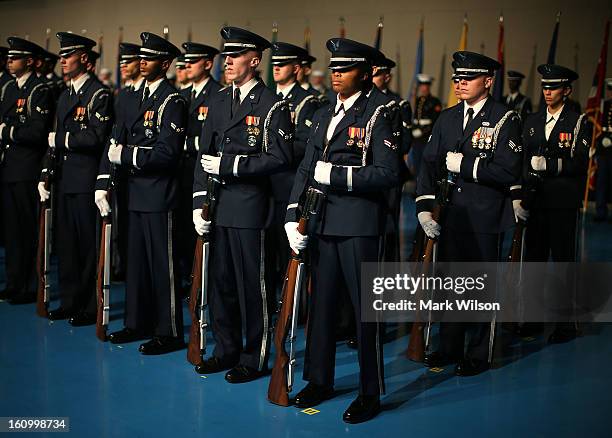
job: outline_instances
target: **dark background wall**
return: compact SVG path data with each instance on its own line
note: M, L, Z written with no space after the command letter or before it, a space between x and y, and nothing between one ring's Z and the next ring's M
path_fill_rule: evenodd
M400 58L401 92L406 93L414 67L419 24L423 16L425 23L425 53L424 70L438 79L433 88L438 92L442 58L446 58L443 79L443 100L447 93L450 71L449 57L457 47L464 13L469 15L468 49L497 57L498 15L503 11L505 26L506 69L518 69L528 75L535 48L537 64L545 62L557 11L562 12L556 62L578 70L581 78L575 86L580 102L584 103L590 87L601 45L605 19L612 14L612 2L604 0L586 1L564 0L550 1L520 0L462 1L444 0L434 1L360 0L260 1L248 0L183 1L53 0L0 0L0 40L3 45L9 35L29 35L30 39L44 45L46 29L51 28L51 50L57 50L58 44L54 35L58 30L87 31L86 35L97 41L103 33L104 55L101 65L114 70L119 28L124 27L124 41L139 42L139 32L146 30L162 34L163 25L169 25L171 41L178 45L187 39L188 29L192 29L193 40L219 46L219 29L224 23L248 28L270 39L273 21L278 23L279 39L302 45L306 25L311 28L311 52L319 59L314 68L325 70L326 59L325 40L338 34L338 17L343 16L346 21L347 37L373 44L379 16L384 16L383 52L392 59ZM612 58L608 64L608 76L612 76ZM265 78L267 66L266 55L262 67Z

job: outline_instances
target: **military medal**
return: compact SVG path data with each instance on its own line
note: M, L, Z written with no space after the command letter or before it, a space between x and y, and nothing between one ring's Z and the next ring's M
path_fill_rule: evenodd
M154 126L153 125L154 111L150 110L148 111L146 111L144 115L144 119L143 126L146 127L150 128Z
M472 138L472 144L473 148L477 148L478 146L481 128L479 128L473 133Z
M151 138L153 137L153 133L152 129L148 128L146 128L145 131L145 136L150 139Z
M559 143L558 143L560 148L565 148L570 147L570 143L572 139L572 133L559 133Z
M17 104L16 113L19 114L23 113L24 112L24 108L26 103L26 99L24 98L18 98L16 104Z
M208 111L208 107L202 106L201 105L198 109L198 119L199 121L203 121L206 119Z
M257 141L256 137L260 134L260 128L258 128L260 121L260 117L254 116L248 116L244 119L247 126L247 132L249 135L247 141L249 146L254 147Z
M26 119L24 112L24 108L26 103L26 99L25 98L21 98L17 100L17 106L16 113L20 115L19 116L20 123L25 123Z
M364 142L363 140L365 136L365 128L353 127L348 127L348 133L349 139L346 144L351 147L356 143L357 147L362 148L364 147Z
M74 121L82 122L84 119L86 108L84 107L77 107L75 113L74 117Z

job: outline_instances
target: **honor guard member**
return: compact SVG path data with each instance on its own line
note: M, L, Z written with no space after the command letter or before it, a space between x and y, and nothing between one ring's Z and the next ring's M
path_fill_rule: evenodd
M6 69L8 58L8 48L0 46L0 89L1 91L5 84L13 79Z
M34 70L35 59L44 50L36 44L17 37L9 37L8 67L15 80L6 83L2 90L2 98L0 102L0 163L1 193L4 228L5 255L7 286L0 296L1 299L11 299L11 304L21 304L33 302L36 295L31 291L36 255L37 229L37 183L41 168L41 160L46 150L46 142L51 123L54 103L49 88L36 74Z
M287 101L294 126L293 153L293 161L291 167L284 171L271 175L272 190L274 201L274 220L268 236L271 244L269 248L269 254L273 259L275 270L276 289L282 288L290 253L284 229L284 222L286 210L298 165L304 156L309 133L315 111L319 108L320 102L315 95L302 88L297 81L297 74L300 69L301 60L309 57L308 52L299 46L282 42L277 42L272 45L271 63L273 67L273 75L276 86L276 92L280 98Z
M410 126L412 118L412 110L409 102L390 90L389 86L392 76L391 70L396 66L395 62L387 58L381 53L380 58L373 67L373 83L376 87L369 93L374 94L371 98L375 100L380 98L380 104L388 105L393 127L393 131L398 147L398 156L400 172L400 182L386 193L388 204L386 230L384 240L384 251L383 260L391 262L400 261L399 220L403 183L408 180L410 173L403 157L409 153L411 142L411 135Z
M112 228L112 259L113 273L112 278L116 281L125 278L127 258L128 223L128 181L129 169L117 167L115 171L113 184L114 188L113 205L111 209L113 227ZM115 115L115 128L123 126L129 113L130 102L134 101L132 97L139 91L144 83L144 79L140 72L140 60L139 55L140 45L123 41L119 46L119 64L121 77L118 83L118 87L114 101ZM100 162L99 175L109 175L109 167L107 158L108 144ZM103 198L106 198L106 194L96 190L96 204ZM106 184L104 177L101 182ZM124 86L120 87L122 81Z
M62 78L55 73L55 69L56 65L59 60L59 56L51 52L45 50L41 56L42 61L39 65L38 72L51 91L55 102L59 99L59 97L66 87L66 86Z
M508 190L520 177L522 161L519 116L491 98L489 94L495 71L501 66L497 61L477 53L461 51L453 55L456 78L460 80L459 89L462 102L442 112L434 126L430 139L425 148L417 183L416 209L419 222L427 236L439 241L439 260L449 262L495 262L499 259L502 234L515 224ZM459 323L441 322L440 327L440 343L438 351L425 355L425 365L432 367L440 367L458 362L454 372L461 376L476 375L488 369L492 337L489 323ZM457 185L453 186L443 223L437 223L432 216L439 181L446 178L452 174ZM466 351L464 351L465 335L468 328L472 328L473 332Z
M508 83L510 91L508 95L504 96L503 100L508 108L517 112L521 116L521 120L524 122L529 114L532 112L532 106L531 99L520 93L520 87L525 76L521 72L510 70L507 73L508 79Z
M273 205L269 176L288 167L291 162L293 133L288 104L256 78L255 73L261 61L262 51L270 47L270 43L259 35L234 27L223 27L221 33L224 43L226 74L232 84L218 93L211 103L200 139L200 166L196 166L193 194L193 217L196 230L199 234L210 231L212 242L209 269L209 302L216 345L212 356L196 367L197 373L211 373L229 369L224 378L231 383L240 383L253 380L267 373L268 354L271 342L271 322L268 306L272 270L265 267L265 229L271 225ZM201 209L206 191L208 177L221 180L213 226L201 218ZM246 342L243 347L241 312L244 316Z
M538 67L538 71L542 76L541 83L546 107L545 111L534 114L525 121L523 129L523 143L525 150L526 174L523 180L523 186L530 183L527 174L536 173L540 178L531 210L527 211L515 199L522 199L521 192L515 186L512 192L517 215L528 220L525 237L525 261L546 262L551 258L553 262L576 262L576 246L577 222L583 197L589 157L590 137L592 129L587 122L587 115L576 113L565 105L572 91L572 82L578 79L578 74L567 68L557 65L545 64ZM554 343L567 342L577 336L576 322L557 323L548 341Z
M418 176L424 149L431 134L434 125L440 114L442 107L440 100L431 94L431 85L433 81L432 77L426 74L418 74L414 115L411 128L412 132L412 143L411 162L415 177Z
M108 148L107 160L128 170L128 248L126 282L126 310L123 330L109 334L109 341L118 344L153 337L139 346L139 351L145 355L163 354L184 348L182 306L178 292L178 278L175 274L176 254L174 213L178 205L178 166L185 139L187 104L165 76L173 60L180 54L180 50L162 37L144 31L140 36L143 43L139 51L141 72L146 82L139 91L131 94L125 112L124 122L116 128ZM101 213L109 206L105 199L96 199ZM103 184L104 175L100 175L97 180Z
M97 62L100 57L100 53L97 52L91 49L87 64L87 72L88 72L97 80L101 83L102 83L99 79L96 74L96 66Z
M325 74L320 70L313 70L311 74L311 84L314 89L320 94L327 94L329 91L325 84Z
M380 411L380 394L384 392L384 384L381 327L379 323L361 322L361 263L379 261L379 247L385 228L386 203L384 193L399 183L398 139L394 135L388 107L378 99L383 94L372 87L372 67L381 54L375 48L347 39L335 38L326 42L331 55L329 68L332 72L332 86L337 95L335 106L319 110L315 115L305 156L299 167L287 211L285 228L291 248L298 253L306 248L308 237L300 234L297 229L303 197L311 185L326 193L323 211L313 230L308 246L312 267L312 281L304 371L304 378L309 384L296 395L295 405L300 408L312 407L333 396L336 343L333 335L336 325L336 306L339 291L347 290L351 298L354 317L357 324L358 357L360 369L359 395L344 413L343 420L349 423L358 423L374 417Z
M596 156L597 166L596 187L595 191L596 207L595 221L605 221L608 215L607 206L608 201L612 198L612 78L606 78L607 98L602 104L602 133L597 142Z
M95 297L97 245L96 238L96 210L93 197L99 160L110 131L113 113L111 92L87 71L91 50L95 42L85 37L67 32L60 32L56 34L60 44L60 56L63 73L70 79L70 87L62 92L57 105L54 132L49 133L48 140L49 147L56 150L56 163L52 163L45 157L42 171L43 175L50 166L56 166L57 217L54 223L58 262L59 286L61 293L61 306L49 312L49 319L56 320L70 318L71 325L78 326L96 323L96 301ZM42 181L37 185L41 201L47 200L50 195Z
M317 90L313 88L309 80L312 70L312 65L317 59L306 52L306 54L301 57L300 64L300 69L297 75L297 81L302 88L307 91L313 94L319 95L320 94Z
M191 85L187 72L186 67L186 59L183 53L177 59L175 64L176 76L176 83L175 85L177 89L182 90L190 87Z
M184 56L186 64L185 70L190 86L182 90L181 93L189 103L186 136L179 166L179 207L177 211L176 220L178 225L177 234L179 250L180 279L187 287L191 282L190 278L193 261L196 236L192 223L192 194L194 170L196 166L199 146L199 140L212 98L222 87L210 76L215 56L219 53L218 49L203 44L187 42L182 45L185 52Z

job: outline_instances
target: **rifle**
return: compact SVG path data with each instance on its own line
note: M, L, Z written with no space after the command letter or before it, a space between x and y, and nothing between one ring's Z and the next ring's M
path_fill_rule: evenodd
M412 325L408 348L406 354L409 359L416 362L423 362L426 350L429 345L431 330L431 311L430 309L427 323L425 323L415 320ZM448 171L444 177L438 181L438 190L436 194L436 203L433 209L432 214L432 219L438 223L443 221L446 209L450 202L452 191L456 184L457 174ZM423 272L427 272L428 265L437 261L437 239L431 238L425 235L425 243L423 252L419 259L423 264ZM455 148L454 152L458 151L460 147L459 141Z
M50 260L50 253L52 237L52 206L51 197L41 204L39 216L39 225L37 255L37 272L38 278L37 287L36 312L38 316L47 318L50 298L50 286L49 282ZM47 164L47 171L43 175L44 188L51 192L55 175L56 157L56 151L54 147L50 147L47 153L47 157L45 161Z
M194 365L202 363L206 350L206 330L208 326L206 315L206 310L208 306L208 268L210 256L210 232L197 237L194 259L191 277L192 281L190 291L189 309L192 320L187 351L187 360ZM212 222L216 207L219 189L222 183L219 179L209 176L207 180L207 191L202 208L202 219Z
M292 391L295 363L295 346L301 288L304 282L305 270L304 258L302 253L297 254L292 250L286 273L282 291L282 295L278 319L275 327L274 342L276 353L268 390L268 400L276 405L289 406L289 399L288 394ZM320 214L325 197L325 193L311 186L307 191L305 200L297 230L301 234L306 235L309 222L313 216ZM287 341L290 345L288 354L286 350Z
M102 220L98 262L97 271L96 294L97 309L96 328L96 337L104 343L106 340L106 330L109 324L111 275L111 257L112 215L110 211ZM110 173L106 188L107 194L107 200L110 206L112 201L112 197L115 187L115 182L116 166L111 163L110 168ZM111 138L111 143L115 145L115 140Z

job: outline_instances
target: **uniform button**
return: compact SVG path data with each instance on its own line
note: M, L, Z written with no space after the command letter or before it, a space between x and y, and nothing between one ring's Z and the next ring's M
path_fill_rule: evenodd
M460 186L458 189L459 194L461 191L462 193L462 189Z
M134 133L132 133L132 137L135 137L137 135Z
M65 162L67 160L67 156L65 156L63 158Z
M232 141L231 140L228 136L225 140L225 143L228 144Z

